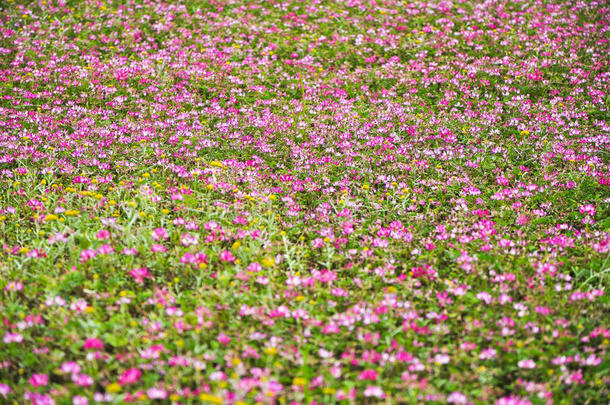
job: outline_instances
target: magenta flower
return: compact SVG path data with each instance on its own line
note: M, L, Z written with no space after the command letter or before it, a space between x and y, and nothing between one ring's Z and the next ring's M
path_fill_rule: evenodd
M358 380L361 381L365 380L372 381L376 381L378 377L378 372L372 369L368 369L366 370L362 371L358 377Z
M138 284L142 284L144 280L144 279L149 278L147 279L152 279L152 277L147 268L135 268L128 273L134 278L136 283Z
M74 383L79 386L85 386L83 387L91 386L94 382L93 378L91 376L84 374L79 374L75 373L74 375L73 373L71 378Z
M224 346L226 346L231 340L231 338L221 332L218 337L217 340Z
M82 346L86 349L92 349L103 350L104 346L103 342L100 339L96 338L87 338Z
M151 234L152 239L156 240L156 241L169 239L168 238L168 234L165 228L155 228Z
M99 233L96 234L96 238L100 240L105 240L109 238L111 234L108 230L103 230L103 229L97 232Z
M126 370L121 374L121 375L119 379L119 384L121 385L125 385L137 383L140 380L142 373L138 368L131 368Z
M223 251L220 255L220 259L225 262L235 262L236 258L232 252L228 251Z
M28 381L32 386L36 388L36 387L45 386L49 383L49 378L47 374L33 374Z
M82 251L80 255L81 259L81 262L85 262L93 258L97 255L96 251L92 249L86 249Z

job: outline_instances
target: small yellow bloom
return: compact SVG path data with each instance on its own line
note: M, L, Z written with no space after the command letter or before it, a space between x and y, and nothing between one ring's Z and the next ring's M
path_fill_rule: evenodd
M304 386L307 384L307 380L306 379L301 377L298 377L293 379L293 385L300 386Z
M213 404L222 404L222 398L221 398L217 396L205 393L203 393L199 395L199 399L203 402L205 402Z
M45 221L53 221L58 219L58 216L53 214L49 214L45 216Z
M121 391L121 387L117 382L109 384L106 388L106 391L110 393L116 393Z

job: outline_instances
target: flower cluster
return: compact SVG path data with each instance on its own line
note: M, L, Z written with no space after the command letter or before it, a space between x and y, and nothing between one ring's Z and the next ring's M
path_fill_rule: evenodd
M0 9L0 403L89 405L97 403L248 404L395 403L510 404L607 403L610 399L610 300L610 236L609 7L602 1L339 0L215 1L4 0Z

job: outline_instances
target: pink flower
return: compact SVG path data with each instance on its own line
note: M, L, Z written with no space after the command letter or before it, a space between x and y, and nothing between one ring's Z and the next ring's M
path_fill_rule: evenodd
M136 248L124 248L122 252L123 255L134 256L138 254L138 252Z
M129 274L134 278L136 283L139 284L143 283L144 279L147 278L152 279L152 277L149 272L147 268L137 268L132 270L131 270Z
M536 368L536 364L533 360L529 359L525 359L518 362L518 366L519 368L528 369L532 369Z
M228 251L224 251L220 254L220 258L222 261L229 262L234 262L236 259L232 252Z
M498 399L495 403L495 405L530 405L532 404L529 400L520 398L520 397L511 396L509 397L505 397Z
M440 365L448 364L450 362L450 358L448 355L444 354L437 354L434 358L434 362Z
M1 394L4 398L12 391L11 388L9 386L3 383L0 383L0 396Z
M101 230L97 233L96 238L100 240L105 240L109 238L111 234L110 233L108 230Z
M361 372L358 378L359 381L367 380L372 381L376 381L378 376L378 375L377 371L370 369L368 369Z
M72 399L72 404L75 405L88 405L89 403L89 402L88 398L83 396L77 395L75 395Z
M152 239L156 240L156 241L169 239L168 238L168 234L165 228L155 228L151 234Z
M165 253L167 250L165 246L161 244L155 244L151 245L151 252L160 252Z
M138 368L131 368L126 370L122 373L122 374L119 379L119 384L121 385L125 385L137 383L140 380L142 373Z
M147 390L147 395L149 399L165 399L167 396L167 391L163 389L153 387Z
M226 346L231 340L231 338L221 332L219 335L217 340L224 346Z
M102 255L110 254L114 252L114 248L109 244L105 244L101 246L100 246L97 251L97 254Z
M99 339L95 338L89 338L84 342L83 347L86 349L94 349L103 350L104 346L103 342Z
M381 388L377 386L368 386L363 393L365 397L369 397L384 398L385 394Z
M83 262L83 263L93 258L97 255L96 251L92 249L86 249L81 252L81 262Z
M68 362L64 362L61 367L62 372L67 373L76 374L80 372L81 368L76 362L70 361Z
M36 388L36 387L45 386L48 384L49 378L47 374L33 374L28 381L32 386Z
M7 344L12 343L21 343L23 340L23 336L18 333L5 332L5 334L3 338L3 343Z
M467 397L459 391L455 391L447 397L447 403L450 403L464 405L468 403Z
M252 262L247 268L248 271L251 272L256 273L262 270L262 266L258 263L256 262Z
M19 291L23 290L24 287L22 283L21 282L17 282L11 281L12 282L8 282L5 288L6 291Z
M72 380L76 385L81 386L91 386L94 382L93 378L91 376L84 374L78 374L74 373L76 374L72 374Z
M579 208L580 213L584 215L595 216L596 212L596 209L594 205L590 204L583 204L585 205L581 205Z

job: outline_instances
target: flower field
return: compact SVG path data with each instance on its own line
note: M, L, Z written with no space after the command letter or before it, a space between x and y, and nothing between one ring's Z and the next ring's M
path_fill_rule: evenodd
M604 404L610 402L610 135L610 8L605 1L435 0L248 0L0 0L0 404L399 404Z

